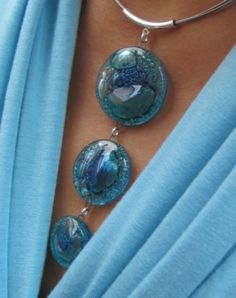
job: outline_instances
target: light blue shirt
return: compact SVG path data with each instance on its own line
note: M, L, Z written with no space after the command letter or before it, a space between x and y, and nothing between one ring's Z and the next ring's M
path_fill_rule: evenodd
M236 298L236 87L236 47L234 47L185 113L175 128L135 182L114 209L81 253L76 259L51 294L50 298L96 298L100 297L111 298L127 297L132 298ZM1 119L0 142L0 280L0 298L32 298L38 296L44 264L60 155L67 97L81 1L47 0L0 1L0 111Z

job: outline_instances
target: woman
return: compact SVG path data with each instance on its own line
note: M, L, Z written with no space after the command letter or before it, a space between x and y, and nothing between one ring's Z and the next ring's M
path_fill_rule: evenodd
M50 297L175 297L236 297L236 221L235 180L236 62L235 35L235 5L219 13L173 30L152 32L150 47L164 62L170 78L170 88L167 102L158 116L146 125L125 130L119 139L133 158L134 183L116 206L94 207L86 218L86 223L95 234L59 282L62 272L49 253L42 279L52 212L53 216L52 222L67 214L78 214L85 204L78 197L71 183L71 169L77 153L91 141L108 136L114 124L101 110L95 99L94 88L98 69L107 57L118 48L138 44L140 29L125 18L113 1L85 1L81 9L81 1L12 0L0 2L1 25L0 36L0 57L1 75L0 84L1 116L0 153L1 251L1 276L0 297L38 297L41 284L41 296L45 297L56 286ZM212 6L216 1L179 1L139 1L126 0L125 4L138 14L147 19L180 19ZM63 143L62 139L68 90L71 80ZM72 75L70 76L75 43L76 47ZM112 209L112 213L97 232L99 226ZM77 43L76 36L78 20L80 20ZM60 169L57 173L60 158Z

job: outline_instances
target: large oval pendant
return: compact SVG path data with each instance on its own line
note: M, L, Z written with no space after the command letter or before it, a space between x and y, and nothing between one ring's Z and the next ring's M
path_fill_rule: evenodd
M138 47L131 47L121 49L112 54L101 68L97 80L96 89L96 93L99 103L106 114L114 120L124 125L129 126L141 125L152 119L161 109L165 101L167 93L168 81L165 69L161 61L150 51L146 49Z
M73 170L73 182L76 189L80 196L89 203L93 205L104 205L113 201L124 192L129 182L131 173L131 163L128 154L122 146L110 140L97 140L85 147L78 156L75 162Z

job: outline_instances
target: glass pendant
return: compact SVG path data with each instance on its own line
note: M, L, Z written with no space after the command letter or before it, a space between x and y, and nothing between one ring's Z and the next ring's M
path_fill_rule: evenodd
M81 199L85 201L86 207L84 207L78 216L66 216L58 220L54 226L51 234L50 245L53 257L62 267L67 268L84 247L91 237L91 233L83 220L92 205L105 205L111 203L124 193L129 183L131 175L131 162L128 154L124 148L117 142L117 137L121 126L134 126L141 125L151 120L154 116L158 114L164 104L167 93L168 83L167 75L164 67L159 59L150 51L143 47L129 47L118 50L109 57L101 68L98 74L96 86L96 95L100 105L104 112L113 120L118 124L113 129L110 139L99 139L87 145L78 155L75 161L73 168L72 178L75 189ZM149 32L143 30L144 43Z
M97 140L85 147L78 156L75 162L73 170L73 181L75 188L82 199L93 205L104 205L113 201L124 192L129 182L131 174L131 164L130 159L126 151L121 145L110 140Z
M91 237L91 233L88 228L86 224L78 217L74 216L65 216L58 221L54 226L51 235L50 242L50 246L52 254L55 260L64 268L68 268L71 263L83 248Z
M168 82L167 75L163 65L159 59L150 51L144 48L136 47L130 47L121 49L112 54L101 68L97 79L96 94L99 102L104 112L111 118L122 125L129 126L134 126L143 124L150 120L161 110L166 98Z

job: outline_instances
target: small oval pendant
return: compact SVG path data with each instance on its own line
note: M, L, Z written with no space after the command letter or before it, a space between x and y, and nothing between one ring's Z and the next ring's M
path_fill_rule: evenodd
M53 228L51 235L50 242L50 246L52 254L56 261L63 267L68 268L71 263L84 247L87 243L91 237L91 233L88 228L86 224L77 217L75 216L65 216L57 221Z
M102 108L107 115L114 120L124 125L129 126L141 125L152 119L160 110L164 104L167 93L168 81L165 69L161 61L150 51L146 49L138 47L130 47L121 49L112 54L101 68L98 75L96 87L96 94L99 102Z
M76 189L80 196L89 203L93 205L104 205L113 201L120 195L123 193L130 179L131 171L131 163L128 154L122 146L110 140L98 140L86 146L79 154L75 162L73 170L73 182Z

